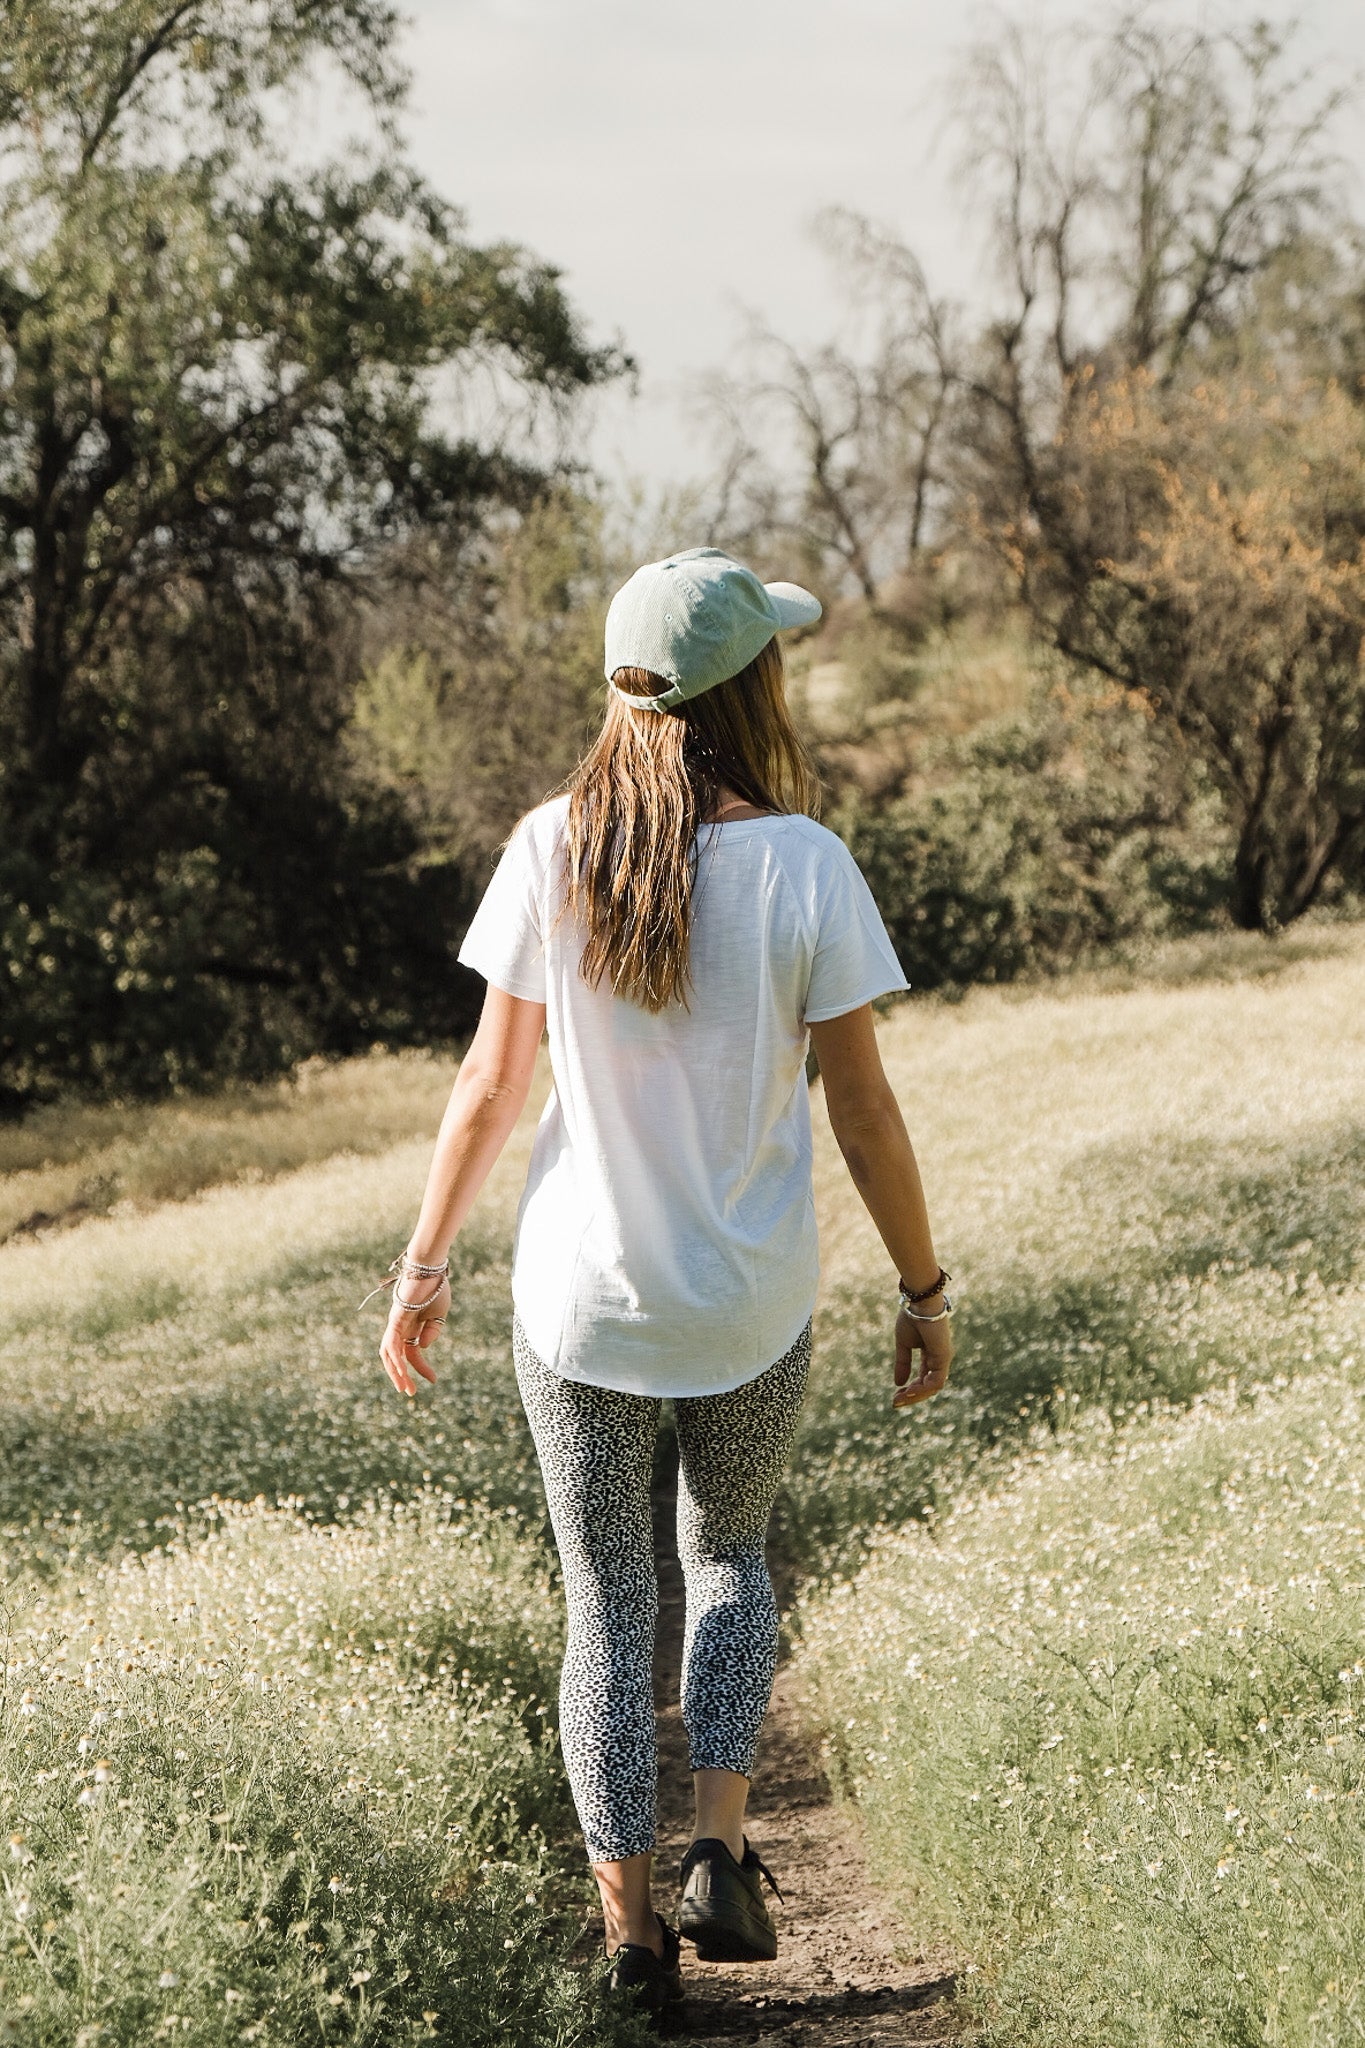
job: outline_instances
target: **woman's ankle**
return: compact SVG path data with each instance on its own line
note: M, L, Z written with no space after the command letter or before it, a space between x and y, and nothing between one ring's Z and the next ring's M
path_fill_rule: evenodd
M594 1862L593 1867L602 1902L607 1951L611 1954L623 1942L647 1946L662 1955L662 1932L658 1916L653 1907L651 1884L653 1852L641 1852L621 1860Z
M740 1773L718 1768L702 1767L693 1770L695 1819L692 1839L717 1839L725 1843L738 1862L742 1860L744 1844L744 1821L750 1780Z
M704 1839L718 1840L724 1843L737 1862L742 1861L744 1851L745 1837L742 1831L734 1834L727 1828L704 1828L697 1824L693 1829L692 1842Z
M628 1922L614 1919L606 1924L605 1948L610 1957L625 1943L649 1947L655 1955L663 1958L663 1929L657 1912L651 1909L647 1920L632 1917Z

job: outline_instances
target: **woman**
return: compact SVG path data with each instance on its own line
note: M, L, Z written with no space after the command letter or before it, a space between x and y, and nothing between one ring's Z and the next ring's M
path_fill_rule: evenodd
M448 1248L524 1106L546 1025L554 1080L519 1207L512 1278L514 1359L563 1569L570 1625L559 1701L562 1753L603 1905L611 1984L656 2013L681 1995L679 1932L708 1960L774 1957L777 1939L758 1881L768 1874L742 1832L754 1754L776 1667L777 1615L763 1544L806 1387L818 1262L805 1058L815 1044L832 1129L900 1277L891 1405L904 1408L942 1388L950 1365L949 1311L914 1155L879 1059L870 1002L907 984L865 882L842 841L813 820L815 777L786 709L778 630L818 619L819 602L792 584L767 585L719 551L699 548L641 568L614 597L606 625L607 712L600 736L561 793L516 827L459 954L488 981L483 1013L443 1120L418 1224L400 1261L381 1357L397 1389L411 1396L449 1307ZM678 1546L688 1589L682 1696L697 1810L676 1931L655 1912L650 1894L657 1780L650 1670L657 1602L648 1487L661 1398L673 1399L679 1447Z

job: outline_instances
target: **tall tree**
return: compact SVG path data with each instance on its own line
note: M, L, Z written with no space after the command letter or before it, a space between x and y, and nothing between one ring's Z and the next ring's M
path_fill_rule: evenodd
M620 361L587 341L552 269L512 247L472 245L458 213L402 162L395 126L405 84L397 53L400 14L387 0L33 0L0 15L0 831L10 903L0 1060L85 1078L118 1069L119 978L128 976L127 898L141 900L144 937L158 878L202 851L200 909L158 953L165 1057L132 1065L149 1085L178 1067L176 1007L213 1011L231 990L294 991L306 1012L320 986L333 991L323 1034L366 1029L354 909L314 930L314 957L297 959L297 926L279 883L345 865L349 818L355 899L369 871L402 865L402 831L343 777L344 668L333 657L346 606L380 552L419 528L469 534L495 506L530 500L545 470L508 431L476 437L447 429L432 399L437 372L453 370L558 413ZM286 147L289 93L319 68L360 96L379 132L344 163L299 164ZM55 930L86 960L91 1044L82 1052L80 1003L46 1054L18 1008L42 999ZM65 901L78 868L87 888L79 914ZM236 906L215 928L214 893Z
M990 209L997 295L993 315L962 365L953 431L959 502L1011 569L1037 626L1066 654L1131 689L1177 732L1224 794L1237 851L1228 897L1235 921L1259 929L1296 916L1360 861L1358 759L1362 702L1352 679L1359 631L1352 557L1365 516L1350 408L1323 377L1344 354L1324 348L1318 315L1346 305L1356 239L1334 196L1328 137L1341 94L1294 66L1288 35L1261 23L1220 33L1161 25L1126 12L1092 38L1092 60L1070 108L1054 45L1008 25L969 52L956 101L964 156ZM1330 434L1346 435L1334 462Z
M1191 389L1163 393L1150 373L1136 372L1090 392L1066 446L1078 495L1077 538L1090 572L1077 580L1055 552L1021 535L1020 557L1027 596L1064 649L1141 700L1155 721L1196 755L1222 794L1234 838L1229 900L1235 922L1247 929L1271 929L1303 914L1335 881L1365 877L1365 412L1336 386L1207 378Z
M888 581L919 571L931 544L934 517L941 503L943 446L955 373L956 326L947 306L932 296L918 258L892 235L849 209L832 208L818 217L816 233L834 269L845 314L840 337L814 349L800 349L762 326L749 337L750 369L712 380L707 405L723 441L722 480L712 518L716 529L750 546L798 552L810 574L834 586L850 585L876 610Z

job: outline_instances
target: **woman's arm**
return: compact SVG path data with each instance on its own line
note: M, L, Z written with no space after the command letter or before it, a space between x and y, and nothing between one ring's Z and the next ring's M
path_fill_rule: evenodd
M870 1004L809 1028L820 1069L830 1123L851 1176L902 1279L913 1292L928 1287L939 1272L919 1170L899 1105L883 1071ZM946 1383L952 1352L949 1322L918 1322L902 1308L895 1323L895 1407L907 1406L939 1390ZM931 1314L942 1308L942 1293L933 1293L915 1305ZM911 1379L916 1349L923 1353L919 1373Z
M461 1063L439 1131L418 1222L407 1247L410 1258L422 1264L440 1265L517 1122L528 1097L545 1020L545 1006L515 997L489 984L475 1037ZM400 1393L415 1393L414 1371L433 1383L436 1377L425 1356L449 1307L450 1291L446 1279L437 1287L416 1277L399 1279L380 1353L386 1370ZM399 1298L426 1302L424 1310L404 1312L397 1306Z

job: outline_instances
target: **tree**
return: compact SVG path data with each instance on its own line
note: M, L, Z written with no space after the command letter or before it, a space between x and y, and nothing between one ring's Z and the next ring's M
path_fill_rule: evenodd
M575 766L601 717L603 701L603 632L610 593L628 572L610 559L599 504L577 491L547 491L524 515L491 532L478 550L463 550L455 560L444 550L403 576L366 624L367 657L351 725L351 742L364 762L402 796L420 836L423 861L448 862L481 877L519 816L542 800Z
M999 292L997 309L964 368L955 422L956 483L971 526L1008 562L1035 623L1065 654L1130 688L1173 726L1222 791L1237 845L1229 899L1237 922L1263 929L1297 916L1359 860L1357 556L1365 506L1352 406L1329 380L1320 315L1359 290L1353 239L1333 200L1326 132L1341 98L1289 64L1287 37L1262 23L1221 34L1160 27L1133 13L1099 36L1079 106L1063 119L1045 46L1008 27L968 56L958 94L965 156L990 199Z
M1162 393L1153 375L1140 372L1090 392L1066 450L1073 458L1074 529L1091 567L1079 582L1036 535L1020 538L1019 566L1033 606L1063 650L1140 697L1206 768L1222 793L1235 841L1229 902L1237 925L1270 930L1309 909L1332 883L1365 875L1365 414L1335 386L1209 380L1186 392Z
M377 1028L371 988L386 982L385 1015L401 1017L396 971L362 899L392 893L412 839L377 789L351 786L343 762L348 611L394 543L421 529L457 543L497 508L533 500L545 470L507 430L481 440L444 430L431 398L435 372L452 367L560 411L621 361L587 343L551 269L509 246L472 246L457 213L400 161L392 126L405 84L395 56L399 14L384 0L37 0L0 21L0 815L10 936L0 1067L69 1078L182 1076L179 1012L219 1019L246 995L296 1004L292 1035L344 1041ZM271 110L319 62L340 71L380 123L379 144L341 165L291 166ZM131 927L159 927L153 903L168 871L196 877L196 915L179 919L150 968L138 1047L119 1049ZM89 989L47 1051L16 1006L45 1002L56 930L85 950ZM280 896L284 876L327 897L331 916L302 923L316 949L298 958L299 907Z
M988 226L995 263L996 311L983 336L973 388L981 402L999 411L1022 464L1064 406L1076 372L1087 362L1115 372L1146 369L1166 388L1217 339L1237 334L1259 281L1288 247L1341 228L1326 137L1344 95L1290 64L1290 34L1261 21L1219 33L1160 25L1140 10L1120 12L1100 30L1067 29L1050 38L1002 20L966 51L952 93L960 177L970 177ZM1062 40L1091 50L1081 73L1057 53Z
M954 438L958 489L987 533L1029 521L1056 551L1075 553L1060 450L1088 379L1148 371L1162 390L1206 367L1211 350L1225 367L1262 285L1293 245L1335 237L1340 225L1324 138L1341 97L1289 66L1287 37L1264 23L1220 33L1158 25L1141 12L1120 12L1105 29L1067 34L1091 50L1088 66L1057 62L1057 41L1002 21L963 56L952 98L960 177L970 176L990 231L996 305L963 367Z
M842 338L803 352L760 324L749 337L753 367L748 373L713 380L707 399L725 449L715 528L762 550L783 542L807 563L807 573L836 585L850 583L875 610L889 580L915 574L924 561L941 484L941 449L954 377L955 332L949 310L932 297L918 259L896 238L848 209L829 209L816 226L837 273L847 312ZM769 449L792 449L797 465L792 473L773 466Z

